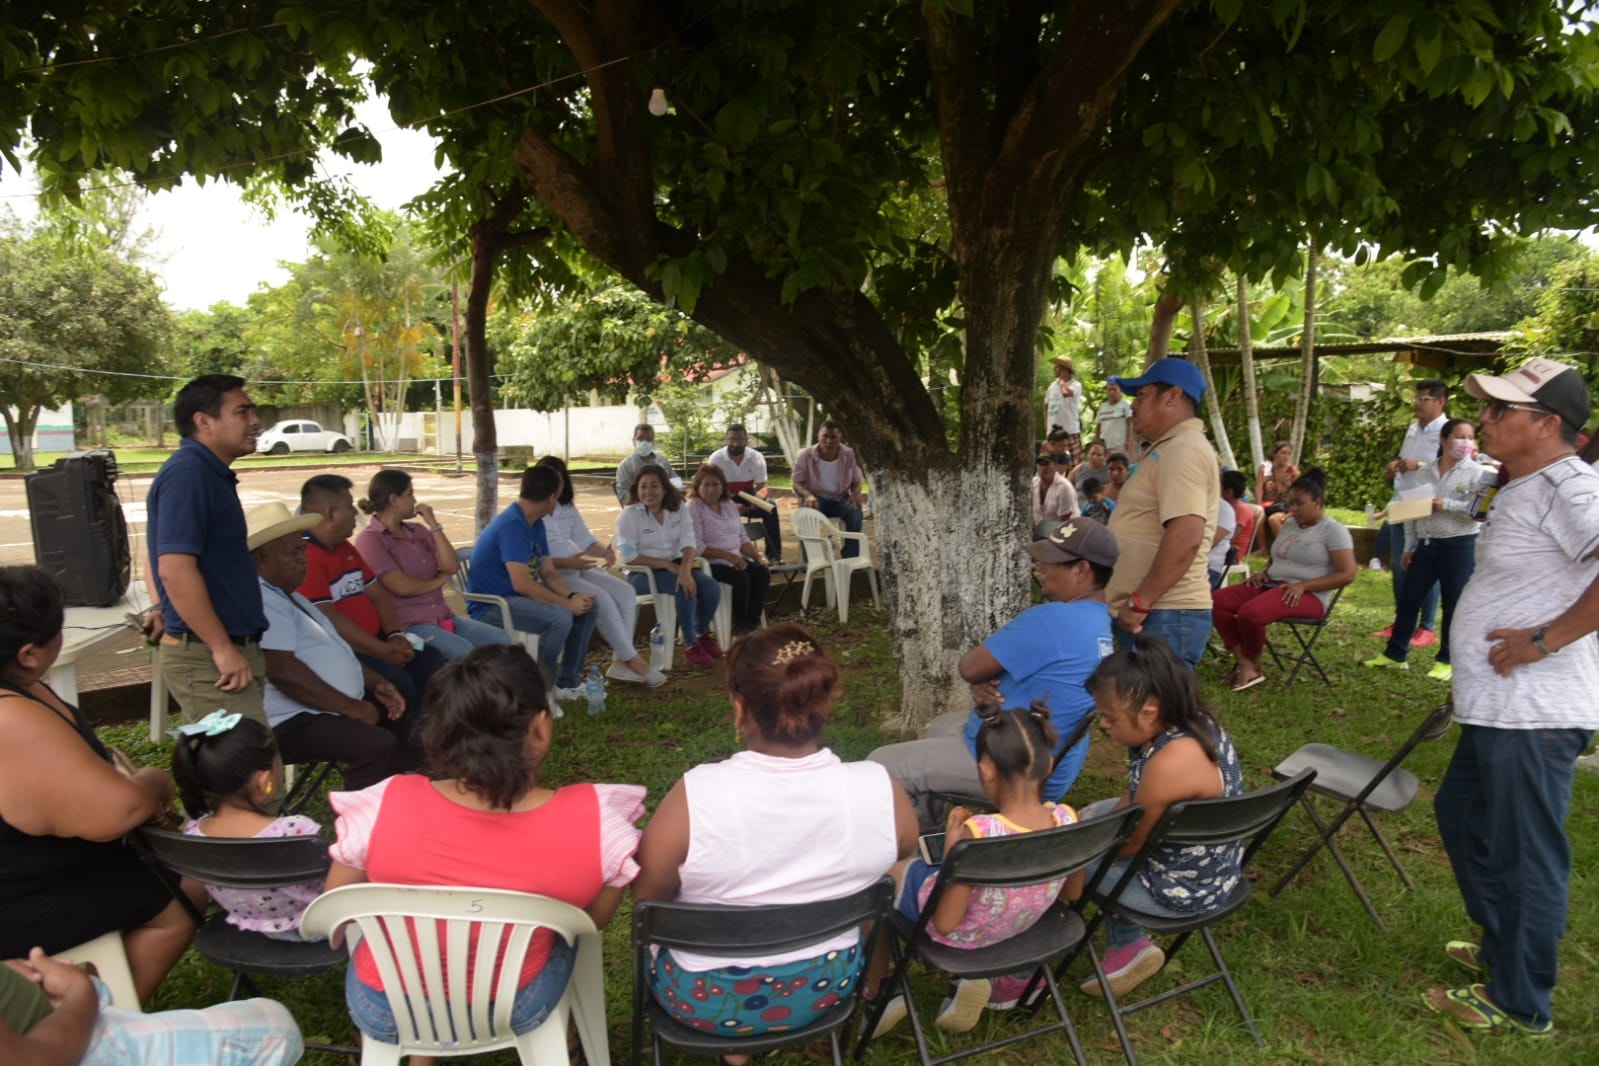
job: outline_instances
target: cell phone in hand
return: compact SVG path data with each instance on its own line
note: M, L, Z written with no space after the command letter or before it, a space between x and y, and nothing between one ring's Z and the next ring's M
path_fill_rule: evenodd
M931 867L941 865L944 854L946 833L939 832L920 836L918 843L920 854L924 862Z

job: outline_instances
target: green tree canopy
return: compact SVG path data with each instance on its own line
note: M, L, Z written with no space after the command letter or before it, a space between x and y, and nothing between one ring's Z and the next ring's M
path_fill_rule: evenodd
M33 469L32 435L40 412L97 392L114 403L159 391L159 385L143 375L159 375L164 368L173 325L153 276L105 251L60 240L58 235L30 235L14 230L0 235L0 403L18 470Z

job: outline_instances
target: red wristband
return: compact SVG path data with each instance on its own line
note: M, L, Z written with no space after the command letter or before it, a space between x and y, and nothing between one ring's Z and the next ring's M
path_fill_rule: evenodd
M1147 615L1152 612L1152 608L1142 605L1136 593L1134 593L1129 596L1128 606L1133 612Z

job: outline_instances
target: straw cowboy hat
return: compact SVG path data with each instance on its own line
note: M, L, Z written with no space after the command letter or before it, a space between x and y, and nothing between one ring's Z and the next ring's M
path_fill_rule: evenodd
M295 515L282 502L273 502L253 508L246 514L247 536L247 547L252 551L284 536L309 530L320 523L322 517L316 514L306 515Z

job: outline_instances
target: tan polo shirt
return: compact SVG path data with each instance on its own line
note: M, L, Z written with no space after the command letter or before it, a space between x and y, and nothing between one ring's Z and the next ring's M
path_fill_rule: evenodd
M1117 539L1120 552L1106 595L1113 614L1119 611L1146 576L1153 563L1167 522L1182 516L1197 515L1205 520L1204 534L1185 575L1150 607L1161 609L1211 609L1211 596L1205 553L1215 533L1219 496L1219 470L1217 454L1206 436L1203 422L1197 417L1180 422L1162 438L1153 443L1123 487L1108 526Z

